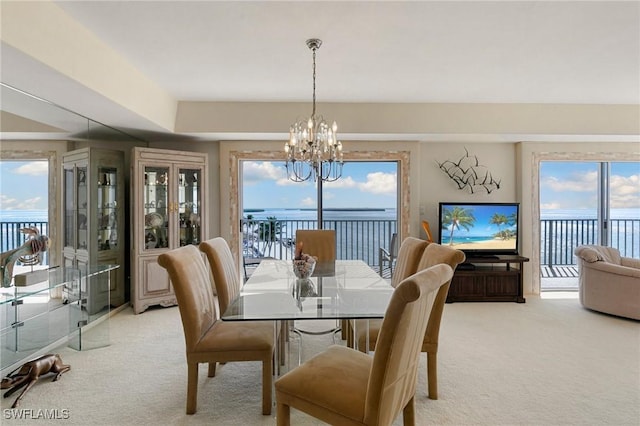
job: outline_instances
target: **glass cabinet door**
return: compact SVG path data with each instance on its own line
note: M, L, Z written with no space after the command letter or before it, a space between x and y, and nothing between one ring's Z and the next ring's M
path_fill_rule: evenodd
M118 213L118 209L122 207L117 205L117 200L118 190L117 169L108 167L98 167L97 214L97 231L98 251L116 249L119 242L118 238L119 234Z
M169 190L168 186L169 172L169 167L163 167L145 166L144 171L144 189L143 193L145 230L145 249L165 248L169 248Z
M87 222L88 218L87 201L88 194L87 185L87 166L79 166L76 168L77 178L77 231L78 233L77 248L85 250L88 248L88 226Z
M180 168L178 172L178 205L180 233L179 240L180 246L184 246L190 244L197 244L202 240L201 229L201 185L202 169L190 169Z
M64 202L64 239L63 243L65 247L71 247L75 248L75 213L74 190L75 186L74 179L74 168L65 168L63 177L64 193L63 192Z

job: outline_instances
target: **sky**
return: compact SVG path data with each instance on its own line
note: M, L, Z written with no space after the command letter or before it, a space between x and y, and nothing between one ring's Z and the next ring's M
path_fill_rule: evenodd
M395 162L351 162L345 164L342 178L336 182L324 184L325 199L324 208L395 208L397 181L397 166ZM316 188L313 182L295 183L287 180L283 162L258 162L248 161L243 163L244 208L315 208ZM541 164L540 200L542 209L570 209L583 208L594 209L597 201L597 162L566 162L546 161ZM1 160L0 165L0 210L47 210L47 195L48 165L46 161L15 161ZM617 162L612 164L611 181L611 208L640 209L640 162Z
M342 177L335 182L323 182L324 203L323 208L395 208L397 197L397 162L345 162ZM243 178L244 190L243 201L245 209L260 208L316 208L317 188L313 180L299 183L291 181L287 178L284 162L252 161L244 161L243 166Z
M598 162L571 162L547 161L541 163L540 174L540 197L541 209L596 209L598 201ZM611 164L610 191L610 209L640 209L640 162L615 162Z
M18 161L2 160L0 163L0 210L47 210L48 206L48 161Z

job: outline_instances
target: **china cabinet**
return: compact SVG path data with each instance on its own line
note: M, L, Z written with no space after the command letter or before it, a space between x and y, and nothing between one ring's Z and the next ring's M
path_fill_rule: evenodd
M84 148L62 154L63 168L63 250L64 266L85 269L99 265L113 264L123 266L112 271L108 281L105 277L87 278L98 280L94 283L89 283L83 280L76 292L82 290L87 298L87 308L90 314L101 311L107 304L118 306L125 302L124 261L124 214L125 208L124 153L120 151L92 148Z
M202 153L135 147L132 153L131 203L133 222L131 239L132 243L131 258L132 269L131 302L135 313L141 313L152 305L171 306L177 303L169 277L165 270L157 264L157 257L167 251L190 244L199 244L207 235L208 214L203 197L206 192L208 155Z

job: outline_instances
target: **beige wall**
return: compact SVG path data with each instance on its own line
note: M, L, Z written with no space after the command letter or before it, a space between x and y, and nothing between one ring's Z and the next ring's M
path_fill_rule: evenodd
M359 153L374 151L381 152L409 152L408 202L400 206L401 214L407 218L409 235L425 238L420 224L421 220L429 220L435 237L438 232L437 226L438 214L437 210L439 201L494 202L521 202L521 221L520 250L522 255L532 259L525 267L525 294L539 294L540 289L539 258L539 207L538 166L540 161L549 160L630 161L640 161L640 143L597 143L529 142L512 143L502 142L420 142L390 141L382 142L353 141L345 143L345 151ZM148 143L149 147L155 148L205 152L209 159L209 191L204 196L210 213L209 232L208 238L219 236L231 240L232 203L237 202L237 196L231 185L231 152L271 152L277 158L282 150L282 143L271 141L175 141ZM438 162L446 160L457 160L465 154L465 148L501 182L501 188L489 194L482 191L471 193L466 190L460 190L438 166ZM63 141L2 141L2 156L16 152L52 152L56 160L56 169L60 171L60 157L63 152L90 145L86 143L71 143ZM91 146L125 151L125 165L130 169L130 154L133 142L90 142ZM50 195L55 214L59 217L61 206L60 191ZM56 241L56 252L61 253L60 241Z

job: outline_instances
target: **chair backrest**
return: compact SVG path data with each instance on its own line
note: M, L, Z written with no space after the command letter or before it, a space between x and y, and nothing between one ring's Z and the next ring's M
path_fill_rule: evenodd
M456 267L466 259L464 252L448 246L444 246L436 243L431 243L426 248L418 265L418 270L425 269L438 264L447 264L455 271ZM437 343L438 339L441 320L451 281L450 279L445 285L440 288L436 297L433 308L430 315L425 337L425 343Z
M421 351L422 337L426 331L428 317L438 289L452 278L453 270L447 265L441 264L418 272L402 281L394 291L383 320L378 337L368 384L365 406L365 424L391 424L413 396L415 395L419 357Z
M574 250L574 254L578 257L578 260L582 259L588 262L602 261L619 265L621 264L621 255L619 250L612 247L596 245L580 245Z
M302 242L303 246L302 251L307 254L317 257L319 262L328 262L336 260L336 237L335 230L299 230L296 231L296 244Z
M391 280L391 284L394 288L403 280L413 274L418 270L418 265L422 257L424 251L428 244L426 241L413 237L408 237L403 240L398 252L395 268Z
M187 352L193 350L204 334L209 330L216 320L217 316L210 278L210 273L199 250L194 245L187 245L162 254L158 258L158 264L167 270L174 289L182 321Z
M397 233L393 233L391 238L390 245L390 252L393 258L397 258L399 251L398 237Z
M219 307L221 314L225 312L230 303L234 300L241 290L241 284L234 259L228 244L225 239L218 237L200 243L199 249L206 254L210 266L218 300Z

